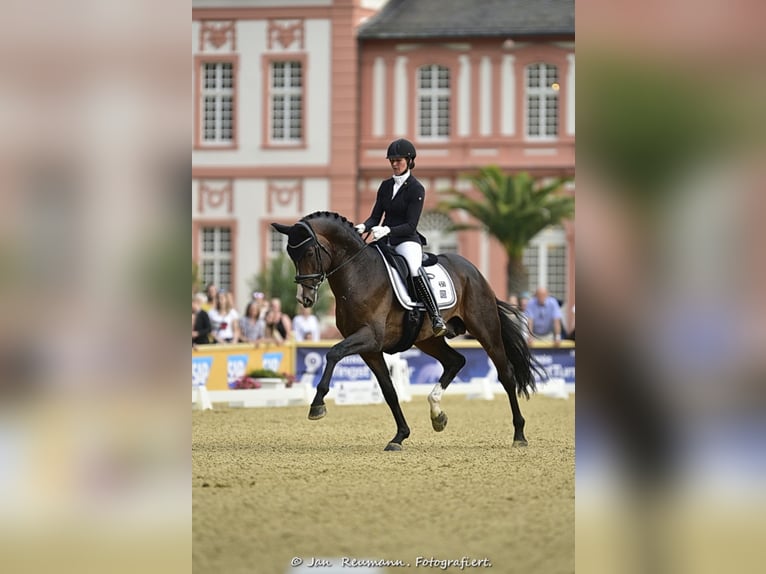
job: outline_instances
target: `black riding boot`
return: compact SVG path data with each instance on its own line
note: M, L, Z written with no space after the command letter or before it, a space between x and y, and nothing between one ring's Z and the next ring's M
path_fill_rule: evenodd
M415 288L416 294L420 300L425 306L428 313L431 318L434 335L438 337L444 335L447 331L446 326L441 316L430 288L430 282L425 271L422 267L418 271L418 275L413 277L413 281Z

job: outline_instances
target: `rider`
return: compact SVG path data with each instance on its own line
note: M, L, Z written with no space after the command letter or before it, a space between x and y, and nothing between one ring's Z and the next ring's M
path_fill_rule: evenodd
M366 221L355 226L360 235L371 229L374 239L378 240L388 235L390 243L398 253L404 257L408 264L418 298L423 302L432 321L433 332L437 336L443 336L447 330L430 288L430 282L422 265L423 254L422 246L426 244L426 238L416 230L423 207L425 195L425 187L410 173L415 166L416 149L412 143L405 139L397 139L390 144L387 151L387 157L393 171L393 177L383 181L379 187L371 215ZM379 223L385 213L383 224Z

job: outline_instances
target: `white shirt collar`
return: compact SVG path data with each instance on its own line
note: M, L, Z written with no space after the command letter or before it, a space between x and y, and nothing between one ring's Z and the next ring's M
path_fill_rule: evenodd
M395 187L398 187L402 185L404 181L408 178L410 174L409 170L406 171L406 172L401 175L397 176L398 175L393 175L394 183Z

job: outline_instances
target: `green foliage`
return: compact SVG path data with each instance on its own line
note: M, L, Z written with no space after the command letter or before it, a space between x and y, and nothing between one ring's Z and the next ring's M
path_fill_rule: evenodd
M481 195L478 199L471 193L450 189L442 192L446 197L436 206L439 212L447 214L454 210L462 210L474 217L480 223L470 224L453 224L451 230L481 229L493 236L501 243L509 258L509 292L519 292L526 289L523 277L519 277L523 252L530 240L547 227L558 224L574 216L574 197L557 193L570 178L556 178L544 184L527 173L506 174L498 166L487 166L480 169L478 173L465 175L461 178L471 182L472 186Z
M294 281L295 273L295 266L287 254L283 253L273 259L255 276L248 283L251 291L261 291L269 298L277 297L281 300L282 311L291 317L295 316L298 311L298 303L296 299L297 287ZM321 314L329 310L332 295L326 282L320 288L318 297L314 310L316 314Z
M506 176L498 166L488 166L480 169L478 173L464 176L481 195L482 199L474 199L467 193L452 189L442 192L448 197L439 203L437 210L446 214L457 209L464 210L478 220L481 224L454 224L451 230L474 229L483 229L497 238L510 255L521 255L530 240L548 226L557 224L574 216L574 200L572 196L555 194L570 178L557 178L543 186L526 172Z
M296 287L294 281L295 270L287 254L281 254L269 262L249 283L251 290L264 292L268 298L278 297L281 301L283 312L291 316L295 315L296 307Z
M283 378L283 375L274 371L269 369L255 369L248 372L246 376L253 378Z

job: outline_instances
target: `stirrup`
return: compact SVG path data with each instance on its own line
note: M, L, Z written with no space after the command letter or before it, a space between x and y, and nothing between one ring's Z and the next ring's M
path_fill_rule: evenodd
M441 317L437 317L432 320L432 328L436 337L444 336L447 332L447 328L446 325Z

